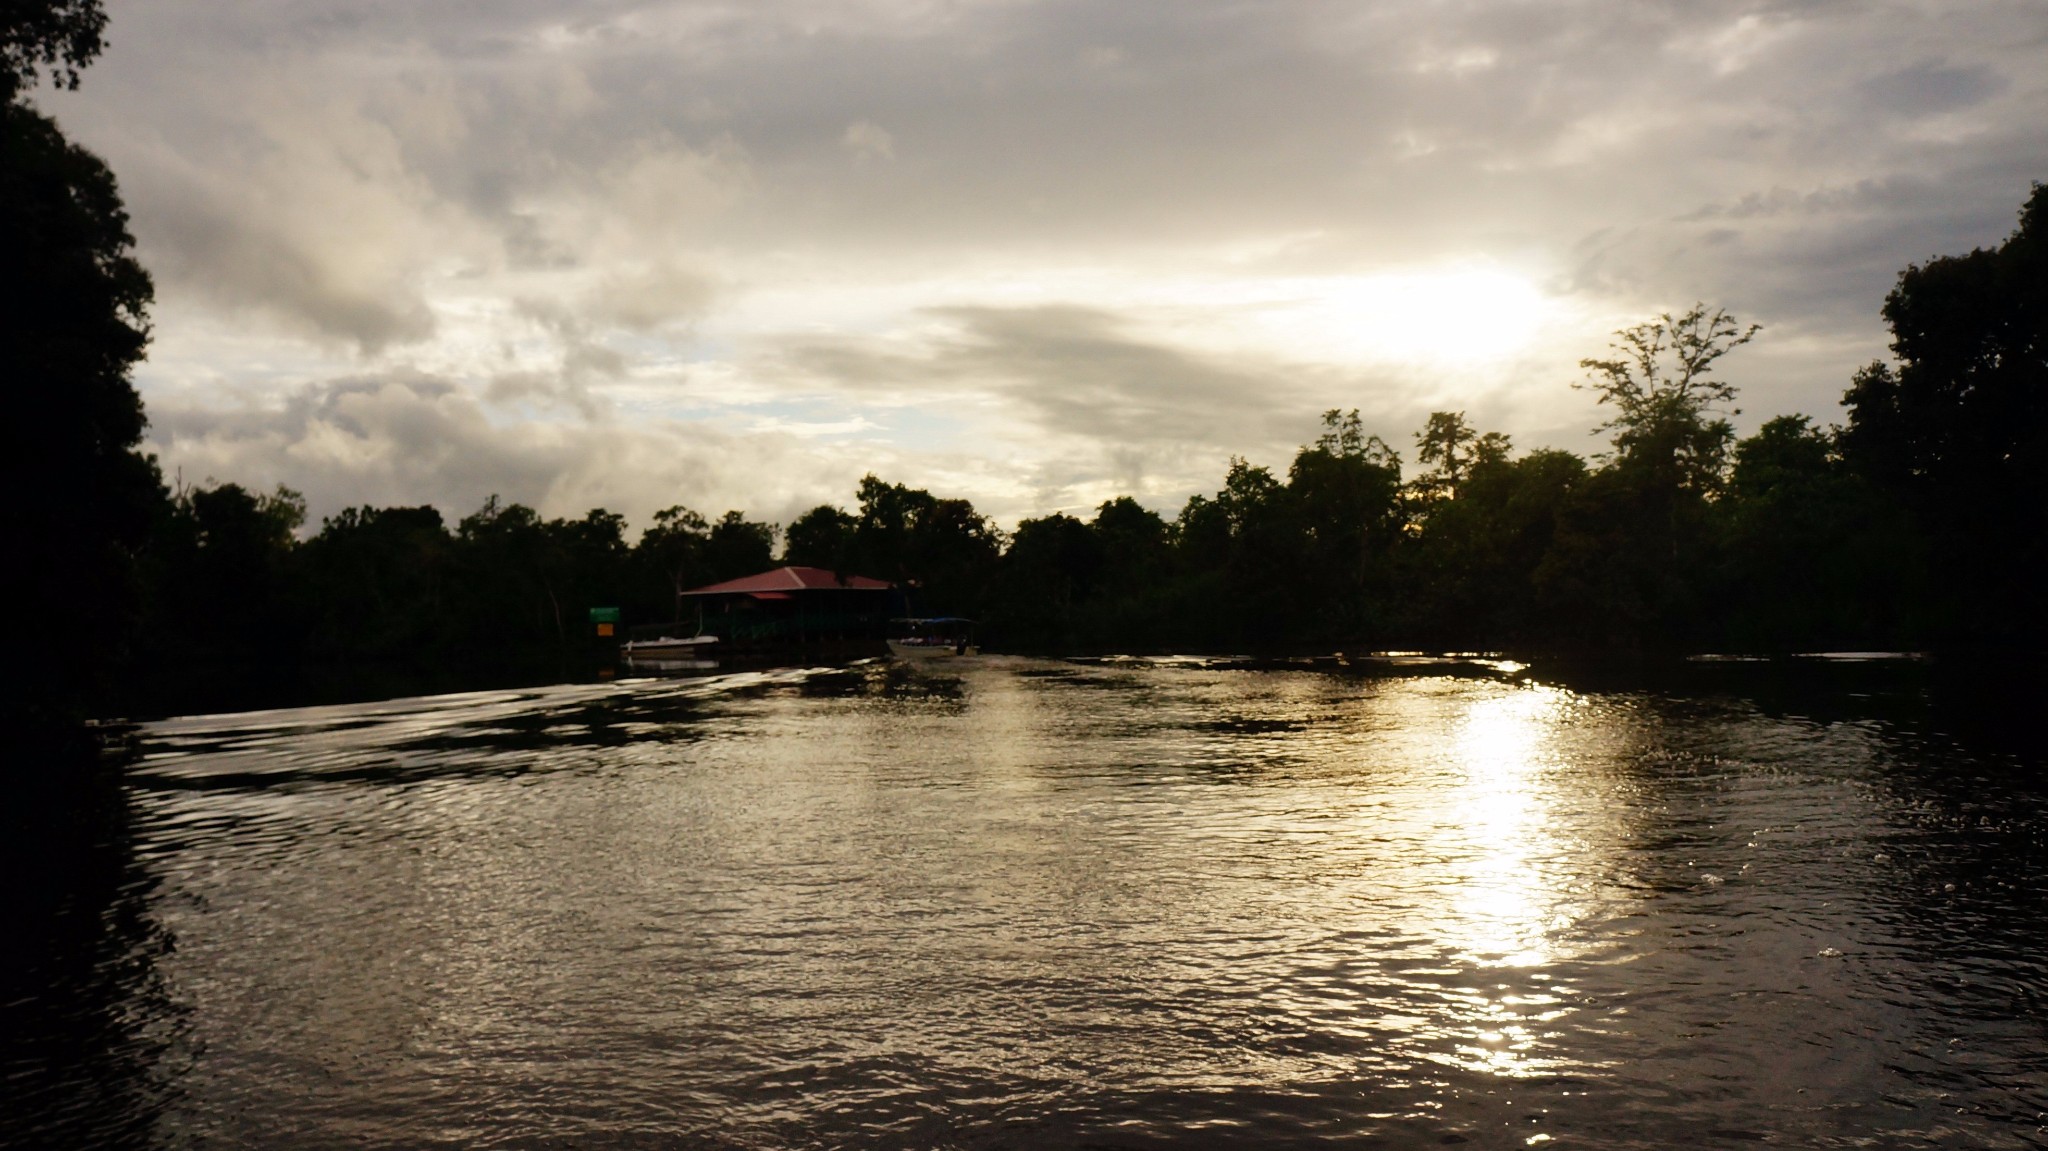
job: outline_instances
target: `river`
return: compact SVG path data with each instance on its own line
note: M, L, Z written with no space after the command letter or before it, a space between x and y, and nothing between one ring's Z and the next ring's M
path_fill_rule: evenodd
M2048 1146L2048 791L2029 764L1910 720L1854 683L1776 702L1722 681L1701 689L1587 687L1494 661L1277 665L1198 659L985 658L561 686L162 721L143 729L93 883L23 931L5 1022L6 1135L22 1147L1093 1147L1335 1145L1367 1147Z

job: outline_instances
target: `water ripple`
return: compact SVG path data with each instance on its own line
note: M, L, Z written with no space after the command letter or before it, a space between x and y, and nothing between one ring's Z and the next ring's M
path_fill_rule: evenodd
M24 1038L5 1049L28 1141L49 1145L107 1137L168 1146L1141 1146L1311 1144L1654 1147L1754 1140L1804 1145L2041 1147L2048 1100L2041 796L1992 764L1880 722L1770 715L1736 697L1577 692L1486 661L1409 668L1175 660L985 660L929 671L886 665L561 687L168 721L152 727L130 776L126 882L88 948L90 975L5 1009ZM89 1075L112 1075L133 1089L88 1091Z

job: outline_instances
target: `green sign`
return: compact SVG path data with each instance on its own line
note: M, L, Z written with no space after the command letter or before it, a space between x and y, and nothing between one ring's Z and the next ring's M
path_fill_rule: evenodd
M618 623L621 619L621 609L617 607L590 607L589 612L589 620L593 623Z

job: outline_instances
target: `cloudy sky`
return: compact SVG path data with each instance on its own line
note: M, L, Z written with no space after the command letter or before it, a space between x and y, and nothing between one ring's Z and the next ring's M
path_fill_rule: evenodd
M2048 8L2038 0L1918 2L1073 0L108 0L112 46L79 90L38 100L117 170L157 292L155 348L138 377L167 470L305 492L316 517L354 503L434 503L459 516L494 492L559 515L607 505L635 521L673 502L783 521L821 500L845 504L863 472L967 497L1003 522L1129 493L1164 511L1217 484L1231 454L1282 467L1328 407L1354 408L1402 449L1430 409L1452 408L1526 446L1586 448L1598 415L1573 366L1625 323L1705 299L1767 329L1725 365L1744 392L1742 427L1790 410L1832 419L1849 373L1886 350L1878 306L1902 265L2002 239L2033 179L2048 179Z

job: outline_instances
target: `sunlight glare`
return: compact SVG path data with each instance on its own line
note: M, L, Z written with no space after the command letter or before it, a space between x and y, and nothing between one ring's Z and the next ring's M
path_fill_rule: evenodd
M1463 883L1458 903L1468 954L1483 965L1531 967L1545 962L1553 898L1544 888L1538 858L1546 851L1545 805L1536 757L1558 703L1554 689L1531 687L1478 703L1467 714L1456 743L1456 753L1467 778L1460 797L1465 833L1481 852Z
M1329 278L1316 282L1313 293L1273 315L1269 321L1309 347L1321 347L1343 359L1369 361L1415 361L1443 364L1475 364L1504 358L1524 349L1540 331L1549 306L1529 280L1492 267Z
M1552 961L1562 895L1545 874L1544 861L1556 850L1549 825L1551 798L1544 777L1544 749L1565 697L1563 692L1534 685L1474 703L1460 724L1452 753L1465 779L1454 800L1460 836L1471 853L1453 892L1446 922L1447 939L1466 962L1480 968L1533 968ZM1472 1028L1471 1038L1458 1046L1456 1061L1469 1068L1504 1077L1538 1074L1551 1063L1542 1053L1541 1024L1556 1017L1561 1008L1549 997L1495 996L1474 992L1465 1024Z

